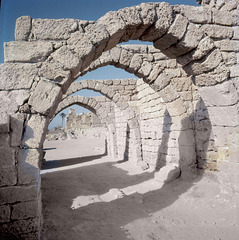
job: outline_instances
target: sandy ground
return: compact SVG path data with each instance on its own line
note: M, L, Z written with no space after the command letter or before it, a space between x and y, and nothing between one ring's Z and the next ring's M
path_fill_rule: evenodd
M184 182L178 179L168 184L162 184L154 180L154 172L148 170L143 172L130 162L118 163L104 155L104 140L97 138L85 138L75 140L57 141L45 143L47 163L41 173L42 181L43 215L44 226L43 231L44 240L122 240L126 239L143 240L232 240L239 240L239 213L238 196L220 191L220 187L216 173L212 174L205 173L191 182Z

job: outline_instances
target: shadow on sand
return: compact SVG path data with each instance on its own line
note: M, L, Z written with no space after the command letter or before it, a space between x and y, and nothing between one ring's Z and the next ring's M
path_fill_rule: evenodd
M97 163L95 160L93 164L86 166L78 167L74 169L47 173L42 176L42 185L43 207L44 224L43 233L47 239L107 240L112 239L116 240L131 239L127 231L127 226L137 221L140 233L144 228L147 233L147 228L152 228L154 223L152 218L153 214L166 208L171 205L196 184L201 178L203 174L203 169L198 176L187 181L178 180L167 184L158 183L160 188L143 193L134 192L121 198L117 198L112 201L106 202L97 202L72 210L72 206L73 200L80 196L84 196L101 195L107 193L111 189L121 189L140 184L154 179L154 172L144 172L140 174L133 175L129 175L127 171L118 167L117 163L109 162ZM61 160L60 162L52 161L49 165L45 165L44 169L81 163L91 161L104 156L103 155ZM149 236L145 238L139 236L133 239L177 239L172 237L163 229L161 229L161 236ZM163 138L163 144L160 148L167 147L168 139L168 133L170 130L171 117L166 116L165 138ZM205 107L201 101L198 106L198 112L205 115L208 112L200 109ZM179 141L183 140L181 146L187 141L187 135L183 134L183 138L179 136ZM188 119L183 119L182 125L187 124L194 115L190 115ZM206 144L210 134L210 130L206 129L206 139L203 132ZM185 166L184 157L180 158L180 165ZM163 157L163 162L161 166L166 164ZM193 158L194 164L198 160ZM154 225L160 229L160 225ZM181 151L186 151L183 147ZM185 152L181 154L185 157ZM207 118L205 116L202 120Z

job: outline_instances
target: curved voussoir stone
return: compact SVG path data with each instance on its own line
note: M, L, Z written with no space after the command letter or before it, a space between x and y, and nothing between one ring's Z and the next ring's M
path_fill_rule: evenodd
M176 43L183 38L185 32L189 23L186 17L184 17L181 15L177 15L174 21L170 27L165 35L154 42L154 47L159 49L162 50L166 49L172 45Z
M62 92L60 87L54 83L50 81L43 79L41 79L36 87L31 94L28 104L32 106L32 110L41 114L50 116L51 117L54 112L57 105L59 103L62 96Z
M65 69L69 70L76 69L81 61L80 60L77 54L72 52L67 46L63 46L57 50L52 54L51 53L51 57L53 57L53 59L59 62L63 65Z
M201 60L192 62L189 64L183 67L183 68L188 74L193 75L197 75L211 71L218 66L222 61L223 60L221 52L217 49L213 49L212 51L203 58Z
M184 55L185 54L196 48L203 37L204 36L203 32L194 24L190 23L189 24L187 27L186 33L180 41L174 45L169 47L169 48L162 50L162 54L163 53L168 56L173 58Z
M124 22L126 23L127 27L124 34L121 38L120 42L125 42L129 40L130 39L137 39L141 36L144 31L144 28L140 28L140 26L142 23L142 19L138 10L138 7L132 6L134 7L127 7L123 9L120 9L119 12Z
M202 59L205 56L215 47L214 41L209 37L204 37L199 43L196 49L192 51L187 54L184 55L177 58L177 62L184 66L188 64L193 61Z
M98 20L97 22L105 26L106 28L106 29L110 35L110 38L107 45L105 50L108 50L115 46L118 42L119 43L120 38L122 37L125 32L126 24L120 15L120 13L116 12L110 11Z
M105 48L109 39L109 34L104 25L100 24L96 22L96 23L88 25L85 29L86 33L85 36L95 47L95 52L94 59L96 59L101 55Z
M164 2L157 4L155 8L156 16L156 20L155 24L154 24L144 32L144 33L139 39L143 41L153 41L160 38L161 37L165 34L172 23L173 21L173 12L172 8L168 3Z
M71 76L71 72L69 70L65 70L63 64L53 59L49 60L48 60L43 63L39 71L39 76L53 81L58 84L63 86L65 89L65 84L69 85L68 80L69 80Z

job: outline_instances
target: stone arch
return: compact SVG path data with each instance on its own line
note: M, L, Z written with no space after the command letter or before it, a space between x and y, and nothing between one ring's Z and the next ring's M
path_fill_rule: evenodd
M109 109L107 113L107 109L101 105L101 103L97 101L94 97L71 96L68 96L68 97L62 100L57 109L55 113L55 116L63 110L73 105L78 105L87 109L93 113L97 116L98 116L102 123L103 123L107 126L108 132L107 136L107 140L108 146L107 144L109 156L115 157L116 155L116 141L114 135L114 128L112 122Z
M80 72L82 72L105 51L111 49L119 43L131 39L137 39L154 42L154 46L159 49L170 58L175 58L183 67L187 74L193 76L193 80L202 90L209 106L225 106L215 110L215 115L211 112L214 117L214 123L224 127L226 123L238 129L238 100L238 96L231 94L229 85L229 99L219 90L222 84L232 83L229 80L233 73L227 66L230 61L223 56L222 49L229 51L229 45L218 46L205 29L199 28L195 20L201 17L199 11L194 11L194 17L184 11L182 7L172 6L166 3L148 3L108 13L96 22L82 22L72 21L67 30L61 33L62 37L54 38L50 28L43 32L45 22L40 20L33 22L28 18L23 19L26 24L18 24L27 31L16 35L16 39L21 41L5 44L5 63L3 67L7 72L4 76L4 90L11 90L10 94L1 90L2 104L8 104L13 99L12 104L8 110L9 116L4 108L1 123L1 137L5 147L0 149L5 159L7 166L13 168L11 182L1 190L1 202L6 204L7 211L9 215L7 222L11 221L10 216L11 211L32 205L34 209L38 209L40 197L39 184L39 170L36 163L40 156L39 150L42 146L42 140L49 118L53 116L62 96ZM40 210L28 220L29 216L20 222L16 221L5 224L5 229L20 229L15 225L19 222L20 226L31 226L31 228L21 232L14 230L19 238L25 237L33 228L36 237L39 228ZM238 26L238 17L234 17L229 11L221 12L217 8L210 11L209 19L202 18L201 23L224 25L224 16L228 17L225 22L229 26ZM220 99L211 99L207 93L220 96L224 95L223 100L233 100L227 103L233 106L233 114L227 110L227 105L219 104ZM9 72L14 70L18 73L22 71L21 66L33 77L24 82L16 73L12 73L11 78L6 77ZM222 160L228 154L232 156L231 151L219 151ZM239 134L234 132L228 139L229 143L234 143L233 138ZM11 84L17 78L18 85L15 89ZM14 168L16 162L20 163L18 171ZM224 137L218 131L218 137L221 141ZM25 129L22 140L23 127L25 123ZM27 203L18 205L18 201ZM210 87L215 85L216 91ZM22 66L15 65L20 62ZM234 63L233 67L239 65ZM28 169L27 174L23 173Z
M172 84L171 79L179 78L178 81L191 82L191 79L184 74L182 74L182 70L175 60L170 59L152 46L142 45L119 45L114 48L104 53L85 70L81 75L82 76L88 72L108 64L121 68L140 77L158 94L158 98L162 98L167 107L167 111L171 119L173 118L174 125L171 131L175 131L170 135L174 135L177 140L179 140L179 132L182 130L188 130L183 139L181 139L183 145L190 145L191 153L194 157L184 156L185 151L181 150L184 146L177 150L173 149L174 153L173 160L176 164L182 159L184 159L185 164L185 169L183 169L183 175L190 171L189 176L192 170L188 169L188 165L195 169L196 155L194 142L189 142L185 139L192 139L195 133L186 128L192 128L193 123L189 124L188 122L186 127L181 125L181 123L184 118L188 118L189 113L187 111L179 92L177 91L177 87ZM111 100L113 91L107 90L112 88L102 81L95 81L84 80L72 83L65 95L69 95L83 88L86 88L99 91L103 90L103 94L110 92L110 96ZM152 167L159 167L159 156L157 157L157 163L151 163L154 161L150 161ZM173 66L178 68L176 69L169 69ZM177 146L181 144L177 142Z

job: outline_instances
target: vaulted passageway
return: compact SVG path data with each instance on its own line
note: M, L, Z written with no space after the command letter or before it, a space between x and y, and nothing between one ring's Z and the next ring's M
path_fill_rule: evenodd
M233 60L237 58L238 46L238 5L230 1L209 1L210 5L203 1L204 7L172 6L166 3L146 3L108 13L95 22L67 19L60 20L58 34L54 34L53 28L59 21L51 19L32 19L26 16L18 19L16 26L16 41L5 44L5 63L0 66L1 86L0 96L2 100L1 113L1 178L1 209L5 213L2 227L7 234L14 234L19 238L29 236L39 236L41 213L41 200L39 166L43 152L43 143L49 122L54 115L60 102L72 83L89 68L95 68L91 64L102 56L102 52L114 53L114 48L117 44L133 39L153 42L155 47L172 60L167 63L180 65L182 76L174 78L175 85L168 83L164 73L157 73L158 67L153 56L153 66L139 57L137 61L133 61L134 55L122 47L116 64L132 69L132 64L139 63L138 72L149 78L152 91L159 90L162 95L155 94L145 86L144 77L140 84L138 94L142 104L141 114L131 121L129 127L134 129L135 138L141 143L141 132L134 128L137 124L147 129L152 126L151 115L159 116L162 121L162 142L168 142L167 132L170 119L177 119L170 127L170 131L176 130L172 140L178 139L181 145L175 145L177 141L172 141L173 146L171 150L177 149L175 155L182 173L190 173L190 170L198 170L195 166L200 166L206 158L211 165L201 166L222 172L222 180L229 178L233 188L238 189L236 181L238 174L228 174L238 168L238 63ZM197 93L177 95L172 87L184 89L188 86L188 79L197 89ZM158 141L157 136L149 136L153 131L149 132L145 130L142 144ZM135 153L137 158L144 157L138 143ZM158 109L166 99L168 113L164 108ZM155 151L154 146L146 148L144 153ZM148 95L156 98L149 102ZM117 93L113 93L112 99L117 98ZM181 98L187 98L182 106ZM170 165L173 158L165 161ZM153 55L146 49L150 59ZM222 181L225 186L229 181ZM160 57L160 53L156 52L156 56Z

